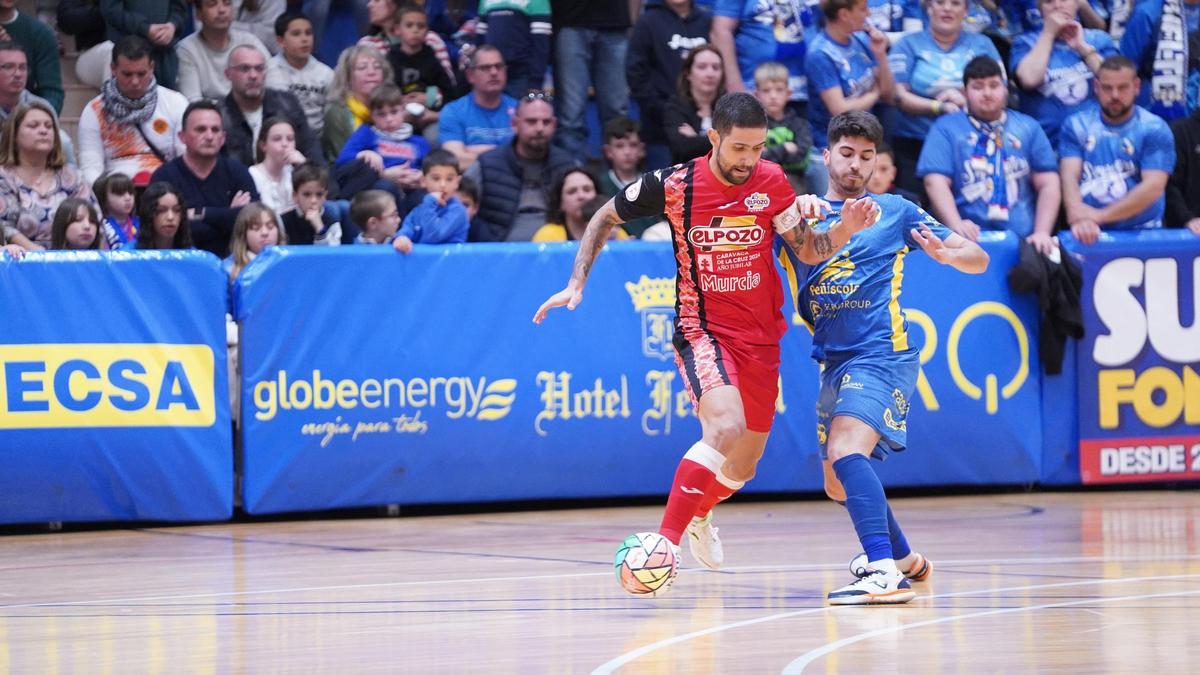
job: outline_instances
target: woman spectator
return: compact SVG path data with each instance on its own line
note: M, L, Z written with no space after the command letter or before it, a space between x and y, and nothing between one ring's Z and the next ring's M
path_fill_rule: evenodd
M277 214L283 214L295 208L292 174L294 165L302 164L306 161L304 155L297 150L295 144L295 131L290 121L280 116L264 121L257 143L256 156L258 163L248 168L259 192L262 202Z
M680 163L706 154L711 146L706 134L711 125L713 106L716 100L725 93L724 64L720 53L713 45L705 44L692 50L684 61L677 83L676 95L666 104L663 114L663 127L670 148L673 163Z
M0 144L0 223L4 228L9 242L31 250L41 250L50 245L53 217L60 203L71 196L96 204L91 188L82 178L76 169L66 164L57 121L52 109L45 102L33 101L17 107L6 122Z
M328 162L332 164L350 136L362 123L370 123L369 99L371 94L380 83L394 81L393 70L384 55L374 48L359 45L345 49L338 60L330 90L329 104L325 116L325 124L322 134L322 148Z
M161 181L150 184L142 195L139 207L139 217L142 225L139 229L137 237L137 251L156 250L191 249L193 245L188 221L186 217L187 206L181 191L170 183Z
M900 187L923 196L924 190L915 170L924 139L937 116L965 108L966 102L962 90L962 75L966 64L976 56L985 55L1001 61L1000 55L988 36L963 30L967 11L967 0L924 0L924 7L930 18L928 27L920 32L907 35L899 40L889 54L889 62L896 84L896 103L904 114L898 115L892 130Z
M1024 32L1014 40L1010 68L1022 90L1020 98L1020 110L1038 120L1052 145L1056 145L1061 124L1068 116L1096 102L1092 81L1104 58L1118 53L1116 46L1106 31L1082 28L1076 15L1078 0L1039 0L1038 5L1043 17L1042 29Z
M537 242L551 242L576 241L581 239L588 223L597 208L608 200L604 198L597 200L598 183L593 175L583 168L572 167L558 175L548 196L547 212L549 217L549 222L537 231L530 241ZM620 227L615 227L610 238L621 240L628 239L628 234ZM594 208L588 209L589 204L599 201Z

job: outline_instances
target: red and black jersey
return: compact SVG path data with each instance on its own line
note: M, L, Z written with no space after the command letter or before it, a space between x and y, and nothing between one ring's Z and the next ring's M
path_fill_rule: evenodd
M700 332L750 345L777 344L787 327L782 313L783 293L772 255L774 232L794 227L799 217L781 218L778 225L774 219L794 204L795 194L780 165L761 159L746 182L740 185L725 185L711 172L708 155L676 166L644 174L615 197L616 212L624 220L665 214L670 227L677 265L675 334L687 336Z

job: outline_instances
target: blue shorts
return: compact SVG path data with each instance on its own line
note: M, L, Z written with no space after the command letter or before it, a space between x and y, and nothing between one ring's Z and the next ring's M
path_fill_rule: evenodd
M825 363L821 373L821 386L817 403L817 436L822 459L827 459L826 444L828 431L834 416L847 416L860 420L877 431L882 438L872 452L872 457L883 460L891 452L903 450L906 445L906 422L910 398L915 387L920 367L918 350L911 349L903 352L862 354L842 361L832 361Z

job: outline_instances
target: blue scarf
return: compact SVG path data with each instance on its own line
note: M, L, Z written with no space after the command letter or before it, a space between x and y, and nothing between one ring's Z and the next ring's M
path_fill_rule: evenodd
M1008 191L1007 179L1005 171L1004 133L1005 113L997 121L990 123L980 120L968 114L967 118L975 130L975 146L970 161L973 170L989 172L991 177L988 181L988 219L992 221L1007 222L1009 218ZM1010 135L1009 140L1014 147L1019 147L1019 141Z
M1162 13L1158 29L1158 38L1153 56L1151 87L1151 111L1168 121L1186 116L1186 86L1188 70L1188 39L1183 10L1183 0L1162 0Z

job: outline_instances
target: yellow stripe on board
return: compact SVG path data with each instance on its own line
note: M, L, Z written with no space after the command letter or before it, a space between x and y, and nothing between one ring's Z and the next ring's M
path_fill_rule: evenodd
M907 334L904 328L904 320L899 301L903 276L903 269L904 259L909 249L905 247L898 252L893 265L893 277L891 283L891 293L888 307L891 320L891 340L894 352L904 351L908 349L908 341Z

